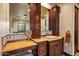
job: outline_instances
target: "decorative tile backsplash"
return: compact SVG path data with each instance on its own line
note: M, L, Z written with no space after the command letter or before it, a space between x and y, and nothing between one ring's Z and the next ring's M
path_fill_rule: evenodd
M15 34L13 35L8 35L8 39L9 41L14 40L25 39L27 39L27 36L24 34Z
M2 46L4 46L7 42L8 41L19 40L23 39L27 39L28 38L26 34L12 34L8 35L5 35L2 39Z

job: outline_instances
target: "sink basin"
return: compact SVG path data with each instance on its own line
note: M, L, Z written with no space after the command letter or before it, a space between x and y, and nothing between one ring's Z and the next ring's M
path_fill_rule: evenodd
M56 36L44 36L47 38L52 39L58 37Z

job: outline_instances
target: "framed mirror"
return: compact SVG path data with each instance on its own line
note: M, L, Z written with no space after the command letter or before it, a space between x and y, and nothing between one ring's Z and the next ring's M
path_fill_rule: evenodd
M51 35L52 34L50 30L49 29L49 9L45 8L46 7L41 6L41 35L48 35L46 34Z
M10 18L10 24L11 22L10 29L11 33L26 33L26 30L30 30L30 9L29 4L25 3L10 3L9 7L10 5L10 12L9 10Z

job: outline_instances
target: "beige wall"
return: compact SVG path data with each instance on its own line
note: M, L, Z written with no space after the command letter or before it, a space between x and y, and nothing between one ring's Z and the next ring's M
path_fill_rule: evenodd
M70 44L64 43L64 50L67 54L68 52L69 54L74 55L74 4L63 4L61 7L60 20L60 35L64 35L66 32L66 31L70 30L71 36L71 40Z
M4 4L0 4L0 37L1 37L9 33L9 4L3 3ZM2 45L1 47L1 42L2 40L0 38L0 48L1 50ZM1 55L1 51L0 50L0 55Z
M9 4L0 4L0 36L1 36L5 34L9 33Z

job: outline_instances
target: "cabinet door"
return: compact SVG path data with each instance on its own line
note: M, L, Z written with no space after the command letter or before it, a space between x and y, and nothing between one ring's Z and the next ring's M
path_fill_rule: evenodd
M55 54L55 47L54 49L55 45L56 44L52 44L52 46L50 43L49 48L49 56L54 56Z
M37 48L32 50L34 55L39 56L46 56L47 54L47 42L40 42L39 44L38 42Z
M62 40L59 40L55 41L49 42L49 56L57 56L62 54L63 50L63 46L62 42L63 44Z
M61 55L61 44L60 46L57 42L57 44L55 44L55 56Z
M39 56L43 56L47 55L47 43L45 42L41 42L40 44L39 42L38 49L38 54Z
M61 39L59 43L61 52L59 53L62 54L63 52L63 38L62 41Z

